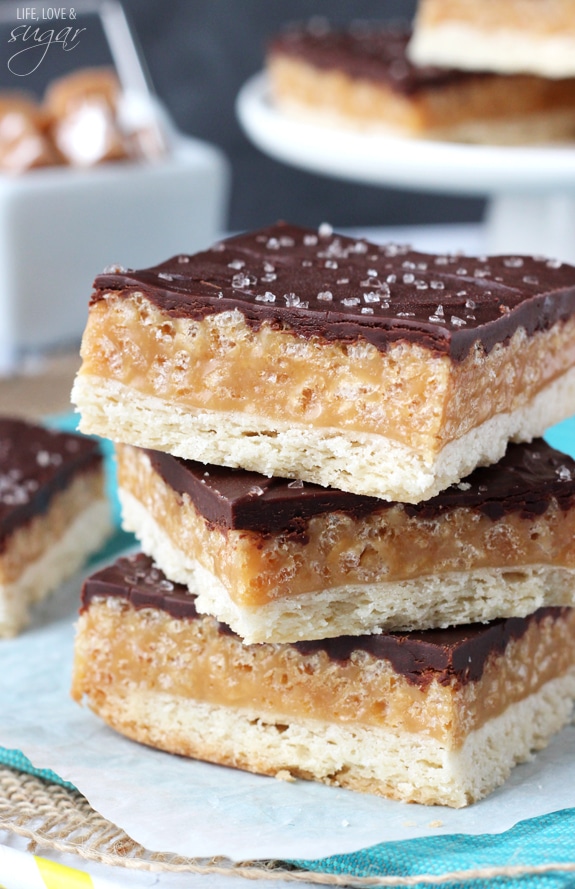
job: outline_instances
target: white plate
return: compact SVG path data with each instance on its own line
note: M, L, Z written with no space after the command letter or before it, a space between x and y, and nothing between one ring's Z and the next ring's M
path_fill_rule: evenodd
M536 193L555 191L575 190L575 146L535 146L523 147L472 145L404 138L373 132L349 131L335 125L322 124L296 118L281 112L272 104L267 76L261 73L248 80L237 97L236 110L239 120L247 135L261 150L277 159L304 169L364 183L438 192L478 195L517 191Z

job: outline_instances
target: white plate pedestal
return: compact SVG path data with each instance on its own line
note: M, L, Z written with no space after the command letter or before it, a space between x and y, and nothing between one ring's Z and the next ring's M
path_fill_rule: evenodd
M500 193L490 198L487 208L485 220L486 226L486 249L489 254L506 253L515 253L552 256L575 265L575 192L553 192L541 194L510 194Z

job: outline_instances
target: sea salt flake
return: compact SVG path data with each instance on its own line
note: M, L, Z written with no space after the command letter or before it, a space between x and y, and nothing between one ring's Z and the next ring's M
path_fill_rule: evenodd
M318 232L319 236L323 238L331 237L333 234L333 228L328 222L324 222L319 225Z
M389 274L386 279L386 282L392 284L390 283L395 283L397 282L397 278L396 274Z
M127 269L121 265L117 264L107 265L103 270L103 274L121 274L127 272Z
M255 300L266 303L274 303L276 299L276 295L269 291L267 291L263 294L256 295Z
M456 274L459 276L466 276L468 273L467 269L463 267L461 267L456 270Z
M266 244L267 249L277 250L280 246L280 241L276 238L269 238Z
M279 243L281 247L293 247L295 244L294 239L288 236L281 236L279 240Z
M282 295L286 302L286 306L291 307L308 308L309 304L307 301L302 301L299 296L292 292Z
M338 279L336 283L339 285L342 285L349 284L349 278L340 278L342 279Z
M363 298L366 303L379 303L382 297L377 292L371 291L364 294Z
M531 275L527 275L522 278L524 283L534 285L538 285L539 281L538 277Z
M317 299L323 301L332 301L333 299L333 295L331 291L320 291L317 295Z
M474 300L470 298L466 300L465 305L466 308L472 309L476 308L476 304ZM457 295L465 295L465 292L461 292L463 293Z
M178 263L182 264L186 264L190 262L190 257L186 255L180 255L178 258Z
M168 281L172 281L174 280L173 275L163 272L158 273L158 278Z
M348 297L350 298L345 298L341 300L341 303L346 306L349 307L358 305L360 303L360 299L357 297Z
M313 246L317 245L318 241L317 235L313 234L305 234L303 240L304 246Z
M450 320L453 325L457 327L464 326L467 322L463 319L455 315L452 315Z
M248 495L259 496L257 497L264 495L265 491L261 487L256 485L257 486L254 486L248 491Z
M507 257L503 259L503 265L508 268L519 268L523 266L523 259L520 257Z
M232 284L233 288L243 289L256 284L258 279L255 276L240 272L232 277Z
M442 290L446 287L445 286L443 281L437 280L434 279L429 282L429 285L431 289L436 290Z
M421 279L416 279L414 283L417 290L427 290L428 288L428 283Z
M288 483L287 487L291 489L300 489L304 487L304 482L301 480L293 480Z
M449 261L448 257L444 256L437 256L434 261L436 265L446 265L450 262Z
M277 275L273 272L269 272L262 276L261 281L264 283L270 283L276 280L277 279Z
M413 262L407 260L402 263L402 268L403 268L407 270L415 270L417 265Z
M556 471L558 478L562 481L571 481L573 477L571 470L567 466L563 465L558 467Z
M435 313L436 315L441 317L444 316L444 309L442 304L438 305L436 310Z
M406 317L404 318L411 317L415 317L415 313L411 312L398 312L396 317Z
M467 491L471 489L471 484L467 482L461 482L456 485L459 490L463 491Z
M332 260L326 260L324 264L325 268L336 269L338 268L338 264L336 261Z
M546 263L546 267L552 269L557 269L561 267L563 262L559 260L554 258L550 258L552 259L548 259Z
M408 273L403 275L403 283L407 284L411 284L415 282L415 277L412 273Z
M374 314L374 308L365 306L361 308L361 313L364 314Z
M239 270L245 267L245 263L244 261L239 259L236 259L228 263L228 267L237 270Z

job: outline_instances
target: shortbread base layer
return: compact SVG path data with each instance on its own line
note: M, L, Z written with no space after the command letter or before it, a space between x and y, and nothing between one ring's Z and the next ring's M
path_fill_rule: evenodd
M352 583L291 596L281 595L253 606L241 601L205 563L183 551L149 511L130 492L119 488L123 526L136 534L144 552L152 557L167 577L188 587L196 597L196 608L200 612L212 615L229 626L248 644L272 640L279 643L398 630L407 631L487 621L502 617L525 617L544 606L575 606L575 568L547 565L523 565L464 571L439 572L415 578L390 582ZM238 562L238 573L243 568L241 557ZM509 534L503 528L502 535L506 540Z
M322 654L307 656L280 646L242 646L237 638L217 631L211 619L176 620L152 609L134 610L131 606L95 599L81 616L76 639L73 697L85 701L110 727L139 742L175 753L268 775L285 774L411 802L462 807L481 798L505 780L516 763L526 759L569 721L575 696L572 631L545 623L530 629L527 636L509 643L504 654L489 659L483 679L457 686L443 686L434 679L423 690L395 672L388 662L359 655L343 667ZM552 648L556 630L572 648L557 655Z
M383 435L329 428L319 428L294 421L272 421L267 417L245 412L203 410L184 407L173 401L142 393L137 389L114 380L83 373L76 377L72 398L81 411L80 430L122 442L208 463L248 469L267 475L299 479L356 493L409 503L417 503L433 496L471 472L476 466L494 464L504 455L508 440L527 441L540 436L551 426L570 416L575 399L575 368L571 368L539 390L528 403L512 411L499 413L444 446L434 459Z
M112 530L109 504L104 498L89 504L71 519L70 523L61 534L56 535L51 532L49 515L41 518L45 546L35 560L23 566L18 576L0 583L0 638L15 636L29 624L32 606L45 598L63 582L81 568L86 559L100 548ZM21 546L26 529L18 531Z

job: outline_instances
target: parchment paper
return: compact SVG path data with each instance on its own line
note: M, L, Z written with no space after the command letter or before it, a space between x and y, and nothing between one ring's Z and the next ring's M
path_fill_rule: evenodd
M33 626L19 638L0 642L0 746L21 750L37 768L49 768L81 790L95 809L149 849L192 856L224 855L234 860L270 858L315 858L357 850L380 842L449 833L497 833L512 827L517 821L575 805L575 727L569 726L530 762L518 766L507 783L483 801L463 810L405 804L303 781L289 783L176 757L135 744L110 731L88 710L77 705L69 698L74 626L81 580L78 576L38 609Z

